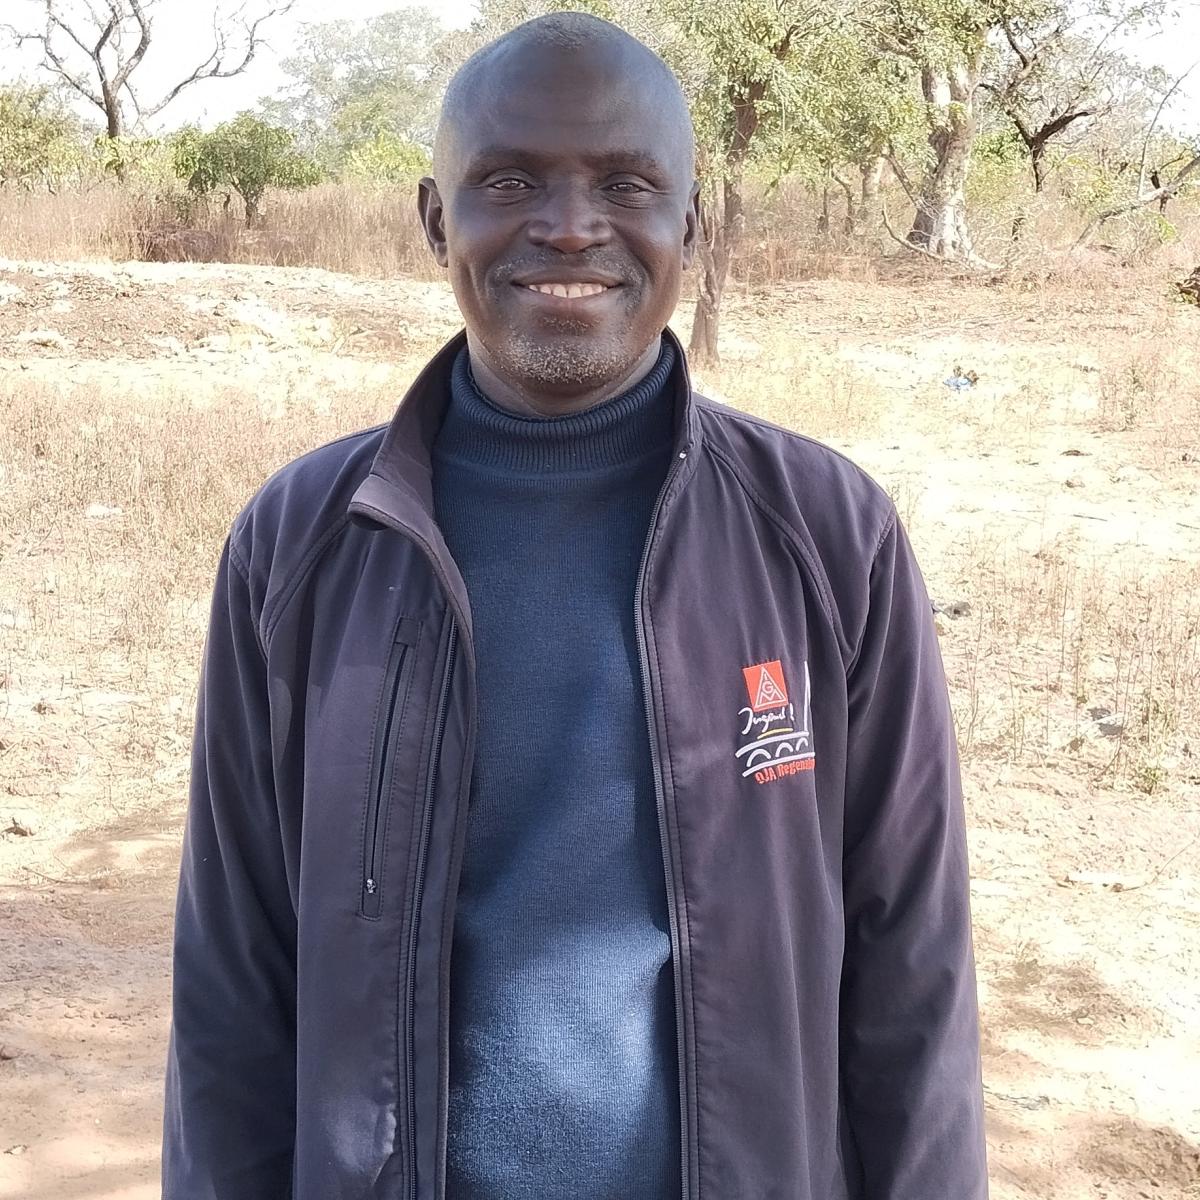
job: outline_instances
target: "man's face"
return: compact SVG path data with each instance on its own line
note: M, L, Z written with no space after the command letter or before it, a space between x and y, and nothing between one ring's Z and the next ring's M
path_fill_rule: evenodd
M675 111L662 102L663 86L614 48L575 53L541 46L515 48L486 76L475 110L454 122L436 182L422 182L422 215L435 256L446 267L473 345L503 382L527 394L581 394L623 381L656 343L677 302L683 270L691 263L697 224L690 151Z

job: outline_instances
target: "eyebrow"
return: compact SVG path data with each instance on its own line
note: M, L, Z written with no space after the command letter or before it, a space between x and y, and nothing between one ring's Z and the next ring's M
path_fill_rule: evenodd
M652 154L641 150L629 149L607 151L598 155L590 156L587 160L589 164L606 171L633 171L658 179L666 179L670 175L664 163ZM542 166L553 165L556 159L535 149L494 145L483 148L472 156L467 165L468 174L473 174L503 166L522 162Z

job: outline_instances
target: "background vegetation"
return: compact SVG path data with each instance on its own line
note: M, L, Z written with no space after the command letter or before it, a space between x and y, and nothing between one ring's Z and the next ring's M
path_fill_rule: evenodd
M110 0L116 30L106 50L72 63L67 51L93 42L90 9L72 22L49 0L46 31L9 31L45 51L42 79L0 88L0 244L12 255L261 261L325 266L371 274L428 270L412 212L415 181L428 170L438 101L449 75L477 46L519 21L557 8L584 8L624 25L657 49L679 73L694 110L704 191L704 230L691 349L698 357L717 358L722 296L727 282L824 273L895 247L965 269L1018 274L1058 266L1063 252L1091 245L1129 264L1178 244L1194 220L1200 169L1200 129L1173 128L1163 115L1183 81L1132 59L1121 48L1130 34L1171 20L1162 0L697 0L484 0L470 29L446 32L430 10L410 6L364 21L309 24L283 66L291 83L279 94L210 131L186 127L155 137L140 134L147 108L135 88L139 48L153 40L153 9L141 0ZM190 71L184 62L168 99L198 79L240 72L267 22L290 5L217 26L216 59ZM72 95L103 118L92 125L67 104Z

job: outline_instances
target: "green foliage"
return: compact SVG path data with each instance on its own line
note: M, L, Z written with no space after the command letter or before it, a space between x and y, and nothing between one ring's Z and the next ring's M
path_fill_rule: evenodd
M758 158L772 164L780 175L797 174L813 185L822 185L829 175L845 166L862 167L892 147L916 147L922 139L924 115L914 85L915 69L911 63L884 55L849 27L826 31L816 44L808 48L803 65L805 79L799 104L766 129Z
M371 140L360 142L350 147L343 162L342 177L358 182L382 184L405 184L414 183L431 170L432 164L430 153L423 147L401 139L389 131L381 130Z
M977 135L972 148L973 161L979 164L993 166L997 168L1023 168L1028 157L1028 153L1015 128L1007 125L1002 125L984 131Z
M251 225L258 215L261 198L268 187L303 188L315 185L323 176L321 168L309 157L295 149L293 133L247 112L242 112L232 120L219 125L209 132L187 127L171 139L175 172L193 194L205 196L221 188L230 188L240 196L244 205L247 225Z
M261 102L265 119L292 132L301 148L333 175L343 171L353 153L359 163L374 153L370 146L431 145L439 98L433 67L443 30L439 19L428 9L410 6L362 21L341 20L303 25L298 49L280 64L293 81L279 96Z
M95 137L92 144L92 161L102 174L115 176L123 180L140 179L159 184L166 184L172 176L172 160L171 149L167 141L161 138L124 136L112 138L102 134Z
M0 87L0 185L55 190L83 168L86 156L79 124L48 86L27 86L19 83Z

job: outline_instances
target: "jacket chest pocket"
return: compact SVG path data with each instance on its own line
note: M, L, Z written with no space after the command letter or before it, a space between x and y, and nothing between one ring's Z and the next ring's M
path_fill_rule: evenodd
M401 738L417 656L416 651L421 622L413 618L401 617L397 623L390 646L377 710L376 735L372 751L370 776L366 796L362 844L360 915L374 920L380 916L383 904L391 801L396 761L396 750Z

